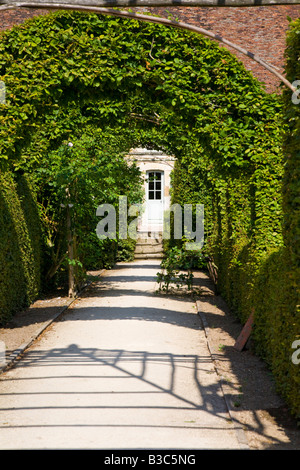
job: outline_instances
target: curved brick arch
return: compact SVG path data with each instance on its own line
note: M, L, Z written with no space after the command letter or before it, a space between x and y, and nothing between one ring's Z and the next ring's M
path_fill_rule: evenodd
M300 5L273 5L271 6L257 6L253 8L243 7L214 7L210 8L202 7L171 7L167 9L160 7L134 8L133 11L140 13L145 12L157 15L163 18L168 18L170 14L181 22L194 26L200 26L220 36L224 36L236 45L253 53L267 63L272 64L279 73L283 75L284 65L285 35L289 25L288 16L294 19L300 16ZM260 64L226 44L221 44L237 56L252 73L257 78L266 85L266 91L271 92L278 91L281 80ZM49 13L50 10L19 8L21 9L1 11L0 24L0 31L19 24L32 17Z

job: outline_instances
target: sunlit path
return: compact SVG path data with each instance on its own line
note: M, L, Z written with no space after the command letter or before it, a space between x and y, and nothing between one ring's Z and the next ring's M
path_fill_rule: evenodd
M155 275L159 268L159 260L141 260L130 263L120 264L106 275L81 298L77 300L70 310L42 336L13 369L2 375L0 387L1 396L0 449L56 448L97 449L183 448L187 449L222 448L236 449L240 447L237 435L229 418L217 375L208 350L205 335L193 301L184 298L168 298L155 294Z

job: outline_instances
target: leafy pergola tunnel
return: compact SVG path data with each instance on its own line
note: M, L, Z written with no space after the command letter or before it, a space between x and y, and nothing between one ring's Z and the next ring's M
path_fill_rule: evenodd
M281 385L292 402L298 394L298 373L290 359L291 345L297 335L298 319L296 315L298 278L296 237L297 217L294 201L297 191L297 161L283 153L283 129L287 133L297 125L298 107L289 108L294 120L285 119L281 96L266 93L261 83L230 53L215 42L216 36L206 37L171 20L152 20L150 16L93 7L43 3L42 8L64 9L35 19L2 34L0 72L7 89L5 105L1 105L1 186L3 190L0 231L3 249L0 253L6 276L6 295L0 296L2 316L9 316L21 299L23 305L37 295L37 287L41 274L41 257L37 229L40 222L35 213L29 221L28 208L36 199L30 196L32 187L43 212L47 238L47 263L57 265L64 248L55 229L65 222L59 195L66 195L66 178L72 200L77 246L82 257L79 261L84 269L96 242L89 233L95 232L95 193L98 203L115 203L120 191L128 192L134 199L139 196L134 170L126 169L121 156L128 155L131 149L140 148L164 153L175 158L172 186L173 203L203 202L206 210L206 227L210 251L218 270L218 286L229 304L237 308L238 315L244 322L255 307L257 344L267 355ZM150 208L162 201L165 170L149 168L147 195ZM292 83L295 77L289 68L288 77L280 76L284 85L282 93L286 107L293 106L291 98L296 89ZM113 254L117 243L109 240L96 245L103 257ZM4 4L1 10L36 7L41 4ZM284 142L294 156L293 146L298 132L291 132L292 138ZM74 143L70 151L63 143L70 140ZM278 76L278 71L266 64L272 74ZM16 300L14 285L21 286ZM258 58L246 52L247 57Z

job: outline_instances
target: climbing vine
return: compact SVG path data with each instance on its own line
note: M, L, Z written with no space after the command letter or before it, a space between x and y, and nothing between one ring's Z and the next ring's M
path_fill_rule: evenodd
M269 323L268 318L270 304L259 307L258 298L271 273L280 271L278 254L283 248L282 222L283 218L281 185L284 171L284 159L282 151L283 134L289 125L283 118L283 106L279 95L265 93L262 85L229 52L210 40L189 33L128 19L112 18L91 14L57 12L28 22L1 34L0 49L0 79L6 83L6 103L0 106L1 170L29 174L35 185L43 189L37 198L43 215L51 213L50 222L59 224L58 209L66 180L78 196L79 210L95 210L91 198L80 200L87 190L87 195L97 194L95 172L96 153L100 165L101 201L126 191L134 199L138 196L134 189L135 171L127 169L122 160L131 147L141 145L162 150L177 157L176 169L173 176L173 203L203 203L205 207L206 248L218 267L218 287L241 319L245 321L252 307L256 308L256 334L258 349L272 363L270 350L276 351L277 331L268 330L269 348L263 343ZM286 348L279 363L273 360L273 369L280 368L279 381L289 368ZM296 411L299 407L293 393L285 392ZM66 150L73 151L74 158L63 164ZM291 390L298 379L292 374L286 389ZM116 176L114 169L121 172L116 191L112 191ZM46 194L56 210L42 204ZM90 233L94 221L91 217L84 233ZM268 283L272 297L276 300L276 287ZM264 269L272 257L272 270ZM67 141L74 144L73 150L66 147ZM290 336L294 327L286 323Z

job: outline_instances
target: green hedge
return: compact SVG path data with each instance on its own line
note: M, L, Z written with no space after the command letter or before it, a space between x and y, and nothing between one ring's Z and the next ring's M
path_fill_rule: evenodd
M0 179L0 323L3 324L10 319L13 313L29 305L37 296L40 288L41 266L41 239L39 218L33 190L27 178L23 176L14 176L9 172L0 172Z
M285 135L284 144L284 150L286 159L285 164L285 173L283 181L283 194L284 226L283 235L286 246L285 261L285 274L287 279L288 291L290 301L288 306L287 315L287 320L292 327L287 333L287 349L290 345L290 342L300 338L300 104L299 95L300 87L298 81L297 88L297 93L293 96L290 90L284 90L285 121L288 129ZM300 18L291 23L287 38L286 59L286 74L291 83L300 79ZM296 397L298 414L300 414L300 365L290 364L287 374L292 380L291 390L287 391Z
M255 312L253 337L255 350L266 362L272 372L278 390L295 416L300 416L300 365L292 362L292 356L295 351L292 347L293 342L300 339L300 196L300 104L293 103L291 90L286 89L283 93L283 111L280 117L285 134L277 142L270 140L270 146L263 151L259 145L254 146L250 165L243 170L231 168L228 173L217 164L213 165L205 156L198 157L187 155L175 168L173 179L173 202L204 202L208 224L208 234L206 246L218 269L218 289L242 323L245 323L253 308ZM287 40L286 65L287 78L291 81L300 80L300 20L291 23ZM299 98L295 93L294 100Z

